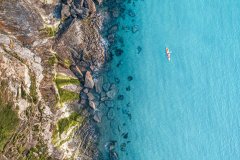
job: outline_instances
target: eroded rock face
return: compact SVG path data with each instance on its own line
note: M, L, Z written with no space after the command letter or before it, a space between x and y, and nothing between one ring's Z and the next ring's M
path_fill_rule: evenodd
M20 1L9 1L3 0L5 1L0 2L0 11L1 9L0 18L1 16L0 22L1 30L8 32L11 32L16 38L20 40L24 40L26 44L30 44L31 43L38 38L38 34L39 30L43 27L43 20L41 16L35 7L35 6L28 2L19 0Z
M91 66L91 65L98 69L101 68L105 60L104 55L104 49L103 45L102 40L99 33L99 29L96 23L91 19L86 19L81 21L75 20L74 20L69 28L61 37L57 43L56 48L55 48L57 52L62 54L63 55L70 55L74 52L81 55L78 59L74 59L74 60L79 66L81 61L83 61Z

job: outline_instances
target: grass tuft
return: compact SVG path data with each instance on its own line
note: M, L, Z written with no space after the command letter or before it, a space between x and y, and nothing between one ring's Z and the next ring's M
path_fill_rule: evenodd
M8 99L7 87L7 83L3 82L1 82L0 91L0 151L2 151L3 150L5 145L14 133L19 123L19 119L17 114L13 109L13 104Z

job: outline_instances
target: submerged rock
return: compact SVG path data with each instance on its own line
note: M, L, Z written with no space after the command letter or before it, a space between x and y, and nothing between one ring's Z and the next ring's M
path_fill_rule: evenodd
M98 77L100 78L94 79L95 88L96 92L100 94L102 92L103 84L103 77Z
M110 97L108 98L112 99L116 96L117 92L115 90L111 90L106 93L107 97Z
M123 100L124 99L124 95L118 95L118 100Z
M113 120L115 118L115 114L113 108L110 108L107 113L107 116L108 120Z
M89 101L89 106L94 110L96 110L96 106L94 102L93 101Z
M128 81L132 81L133 79L133 77L132 76L128 76L127 80L128 78Z
M105 92L109 91L111 84L109 83L104 83L102 87Z
M119 159L118 154L116 151L111 151L110 154L110 160L118 160Z
M93 119L98 123L100 123L101 122L102 114L99 112L95 112Z

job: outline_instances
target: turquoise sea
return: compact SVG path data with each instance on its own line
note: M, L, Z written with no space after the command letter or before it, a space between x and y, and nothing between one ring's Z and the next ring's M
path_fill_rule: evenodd
M120 57L115 56L112 63L113 71L108 75L110 79L116 77L120 78L119 88L124 97L122 101L117 100L114 109L115 120L110 122L103 118L107 126L102 133L102 140L116 140L119 158L123 160L240 160L240 154L240 0L234 0L223 1L218 0L139 0L127 4L137 17L128 17L119 21L121 26L136 26L139 30L135 33L125 30L120 30L118 34L122 36L124 41L123 53ZM167 46L172 53L170 62L166 59L165 50ZM121 152L121 147L126 145L125 150ZM129 76L133 77L132 81L127 80ZM129 85L131 90L125 91ZM122 65L115 67L121 61ZM127 133L128 137L122 138Z

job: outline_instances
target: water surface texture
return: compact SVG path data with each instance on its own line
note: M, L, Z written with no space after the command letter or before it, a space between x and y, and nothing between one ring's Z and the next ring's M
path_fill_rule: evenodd
M123 20L122 24L128 25L137 24L140 31L134 33L123 31L121 33L125 42L124 53L121 57L117 57L113 60L117 63L122 59L123 65L114 69L114 76L120 77L121 81L119 85L120 91L125 97L121 107L126 107L131 115L131 119L126 116L119 114L119 122L127 124L129 139L132 142L127 143L126 152L119 151L120 159L129 160L230 160L236 160L240 159L240 96L239 88L240 76L239 70L240 58L240 1L236 0L221 1L217 0L147 0L143 1L137 1L135 6L130 6L136 14L134 23L128 19ZM119 145L126 140L117 134L109 135L109 139L119 139ZM169 47L172 52L170 63L165 56L165 47ZM133 76L133 80L129 82L127 78L129 75ZM126 86L131 86L131 91L125 91ZM138 55L138 48L140 46L142 50ZM129 102L129 106L123 106Z

